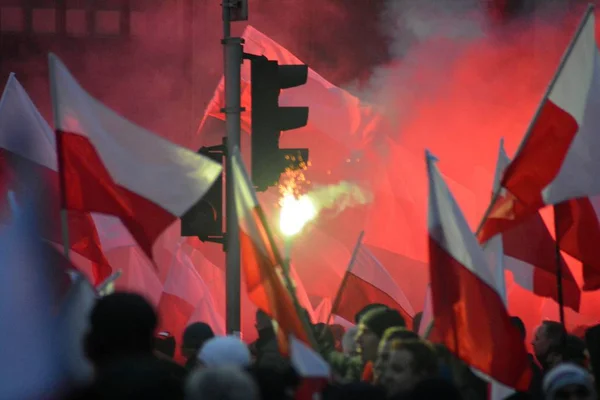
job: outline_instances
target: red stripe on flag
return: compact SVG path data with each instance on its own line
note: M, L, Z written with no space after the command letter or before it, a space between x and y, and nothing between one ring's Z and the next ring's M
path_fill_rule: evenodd
M557 238L561 249L581 262L583 266L584 290L589 291L595 290L600 288L600 249L597 244L600 243L600 226L596 212L589 198L581 198L564 202L554 206L557 233Z
M505 384L523 391L527 391L531 376L530 366L520 334L511 323L503 303L498 293L450 255L434 240L430 238L430 272L436 337L453 353L470 365Z
M356 314L367 305L375 303L383 304L400 312L406 321L408 328L412 327L412 317L389 295L370 283L353 274L352 272L348 272L345 280L344 287L340 289L340 296L336 308L331 312L349 321L353 321Z
M284 354L289 354L289 346L288 339L289 335L293 335L299 340L309 344L307 335L290 294L282 281L280 274L277 270L278 266L272 249L262 222L258 207L252 210L251 214L252 221L245 221L246 225L256 225L261 234L261 238L254 238L246 234L244 230L240 228L240 248L243 270L248 294L253 303L274 319L285 334L280 340L281 350ZM262 243L255 243L254 240L261 240ZM263 254L263 249L270 254Z
M117 184L110 175L89 139L77 134L59 131L57 133L60 173L64 183L62 190L62 200L64 208L78 211L103 213L119 217L135 239L142 250L152 259L152 248L155 241L162 232L178 218L156 204Z
M542 191L557 175L562 165L570 145L578 131L578 124L572 116L547 99L542 107L539 115L520 151L506 169L500 185L509 192L506 197L499 198L493 206L493 210L480 231L479 237L480 243L485 243L494 236L520 223L522 218L533 213L543 206Z
M551 298L558 302L558 296L556 282L556 244L543 220L537 211L535 214L525 218L520 224L503 233L502 237L504 254L533 266L533 288L529 288L537 295ZM566 263L561 256L562 277L564 296L564 305L569 307L576 311L579 310L581 294L577 283Z

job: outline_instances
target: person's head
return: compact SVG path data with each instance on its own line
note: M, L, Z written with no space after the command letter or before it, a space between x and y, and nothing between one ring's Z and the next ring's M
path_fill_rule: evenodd
M543 381L543 391L547 400L594 400L597 396L592 377L587 371L580 367L569 363L564 363L552 369L545 377Z
M587 367L586 343L583 340L574 335L567 335L564 342L556 346L551 346L548 351L546 357L546 361L549 368L552 368L562 363L573 363L583 368Z
M413 389L421 381L437 376L438 370L438 362L436 353L432 345L424 340L419 339L417 340L393 340L391 343L389 360L380 378L380 383L386 390L389 396L405 393Z
M219 367L232 366L240 368L244 368L249 366L251 362L251 355L249 350L245 343L235 336L224 336L211 339L206 342L198 354L198 364L205 367Z
M372 310L382 308L389 308L386 305L377 303L371 303L373 304L369 304L362 309L355 315L354 320L355 324L358 325L365 314Z
M377 357L374 366L374 374L375 382L378 382L389 360L390 349L392 341L397 340L418 340L419 336L414 332L401 327L393 327L386 330L379 344Z
M139 295L131 293L117 292L101 298L97 301L90 315L90 329L85 339L85 348L87 357L97 366L113 360L133 356L152 354L154 342L154 334L157 324L157 315L149 302Z
M548 367L548 363L546 359L550 350L562 345L567 333L561 323L553 321L543 321L543 323L537 328L533 339L532 344L536 358L545 369Z
M185 400L260 400L259 391L257 385L247 372L239 368L230 366L228 367L220 367L197 370L190 375L186 383L185 390Z
M510 319L511 324L516 327L520 334L524 342L526 339L526 329L524 323L520 317L516 316L511 316Z
M392 327L406 327L404 319L397 310L386 308L375 308L365 314L360 321L359 328L356 339L357 344L358 344L363 362L375 361L380 340L386 330Z
M333 325L329 325L329 327L334 337L336 350L341 351L342 351L342 339L346 331L346 330L342 325L338 324L331 324Z
M183 333L181 351L182 351L182 355L188 359L195 358L198 352L203 347L204 343L215 336L213 330L208 324L201 322L197 322L188 326Z
M170 358L173 358L175 354L176 344L175 338L168 332L159 332L155 338L154 345L154 349L159 353Z
M258 309L256 313L255 327L258 332L263 331L261 330L273 329L273 325L270 317L263 311L259 309Z
M351 356L357 355L357 349L356 338L358 331L358 327L355 326L348 329L344 334L342 338L342 349L344 354Z

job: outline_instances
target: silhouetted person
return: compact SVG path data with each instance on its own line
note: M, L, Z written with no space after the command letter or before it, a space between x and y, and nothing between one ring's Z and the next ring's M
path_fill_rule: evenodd
M152 306L142 297L137 294L118 292L99 299L93 309L90 318L90 330L85 339L86 354L95 367L98 375L101 376L116 364L124 362L147 362L169 371L174 379L183 379L185 370L171 361L160 360L153 354L154 334L157 324L157 316Z
M280 371L288 369L289 363L282 356L279 351L278 343L275 331L271 320L266 313L259 309L256 313L256 319L255 326L258 333L258 339L250 345L250 349L255 359L255 364L261 368L269 368Z
M528 353L532 374L532 380L531 380L528 392L529 398L534 399L543 399L542 390L542 383L543 375L542 371L535 361L534 355ZM516 327L520 334L523 341L525 343L527 334L525 326L523 322L519 317L515 316L511 316L510 319L511 323Z
M182 355L187 359L185 366L186 370L190 371L194 368L197 362L197 356L204 343L211 339L215 336L213 330L208 324L201 322L197 322L188 326L185 330L182 339L182 345L181 349Z
M551 352L551 350L555 349L559 346L563 345L567 334L563 325L555 321L543 321L536 331L532 343L535 356L541 366L544 373L546 373L551 366L549 364L548 356Z

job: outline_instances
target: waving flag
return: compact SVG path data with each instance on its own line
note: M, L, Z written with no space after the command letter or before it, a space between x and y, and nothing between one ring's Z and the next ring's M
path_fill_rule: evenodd
M87 93L75 80L61 61L55 55L49 55L50 79L57 137L63 209L103 213L119 217L148 256L152 259L152 247L158 236L202 197L221 173L221 166L213 161L174 144L128 121L106 107Z
M366 306L373 303L384 304L389 307L398 310L407 322L407 326L411 326L414 313L412 306L402 291L396 284L386 269L362 242L362 233L356 246L353 257L339 289L338 294L331 313L338 315L347 320L354 320L355 315Z
M436 166L433 157L427 154L427 166L429 177L429 216L428 220L429 232L430 274L436 337L452 352L468 364L505 385L527 391L531 376L529 359L519 332L512 324L502 299L497 289L494 275L488 266L484 253L468 225Z
M48 217L53 218L53 222L44 234L45 239L62 245L61 225L59 205L59 192L55 138L54 134L14 75L11 73L0 101L0 185L6 191L14 191L17 202L28 188L23 187L23 182L18 181L14 163L29 163L28 168L36 168L36 174L42 178L46 184L47 193L42 194L53 207L52 214ZM93 264L92 275L97 284L111 274L111 268L103 252L95 225L89 213L69 212L67 220L69 233L69 246L73 251L90 260Z
M501 186L506 189L507 195L495 201L487 218L480 231L480 240L485 242L494 235L520 223L527 216L532 214L545 205L555 205L568 200L600 194L600 158L596 156L600 151L600 115L597 111L600 106L600 59L595 39L595 17L590 6L565 56L564 62L560 67L551 86L516 155L502 177Z
M282 259L266 224L266 218L259 204L252 184L249 178L239 152L235 151L232 158L232 176L234 180L235 200L240 228L240 249L242 261L242 267L248 294L253 303L277 322L279 327L284 334L280 341L281 351L289 354L289 337L292 335L305 343L309 343L309 335L298 312L291 293L283 282L281 269L283 265Z
M558 301L556 278L556 245L546 225L537 211L531 215L525 218L517 225L490 239L484 246L486 253L495 253L493 263L502 269L511 271L516 283L539 296L548 297ZM561 256L562 278L562 283L565 305L578 312L580 304L581 292L576 281L563 258ZM500 186L500 180L503 173L510 161L501 142L496 169L494 190L499 191L501 197L507 193Z

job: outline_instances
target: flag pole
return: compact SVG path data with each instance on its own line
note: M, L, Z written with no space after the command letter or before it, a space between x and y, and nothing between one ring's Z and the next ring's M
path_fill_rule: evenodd
M64 158L61 150L62 146L62 135L59 131L60 121L59 112L57 102L57 84L53 77L56 76L54 69L55 67L55 63L49 61L50 85L50 91L52 103L55 135L56 145L56 150L58 165L59 178L61 202L62 204L64 202L65 178L62 173L64 162ZM70 243L68 221L68 210L61 204L61 229L64 254L66 259L70 261ZM53 54L49 54L49 58L54 56Z
M548 86L546 91L526 131L525 135L518 148L513 160L517 158L523 148L535 126L545 104L567 62L588 19L593 13L595 6L591 3L590 3L580 22L576 31L562 57L558 67L554 75L552 80ZM490 215L493 208L499 196L502 185L500 183L499 188L494 190L491 203L488 206L476 231L476 236L478 236L486 221Z
M270 248L273 249L273 253L276 263L280 266L281 274L283 277L285 285L287 288L295 308L297 314L301 322L308 337L311 347L316 350L319 349L318 343L315 339L311 325L304 310L301 306L296 294L294 286L289 272L290 268L288 261L283 259L274 240L270 226L264 213L263 209L259 206L256 210L263 227L264 227L267 239L269 242Z
M364 236L364 231L361 231L358 238L355 246L350 260L342 281L339 287L333 302L330 313L326 321L328 325L333 315L333 311L337 309L341 300L341 295L348 278L348 276L351 271L353 267Z
M556 210L556 206L553 207L554 213L554 220L555 242L555 249L556 271L557 298L559 307L559 312L560 322L563 327L565 327L564 302L563 296L562 277L562 264L561 253L558 235L558 220Z

